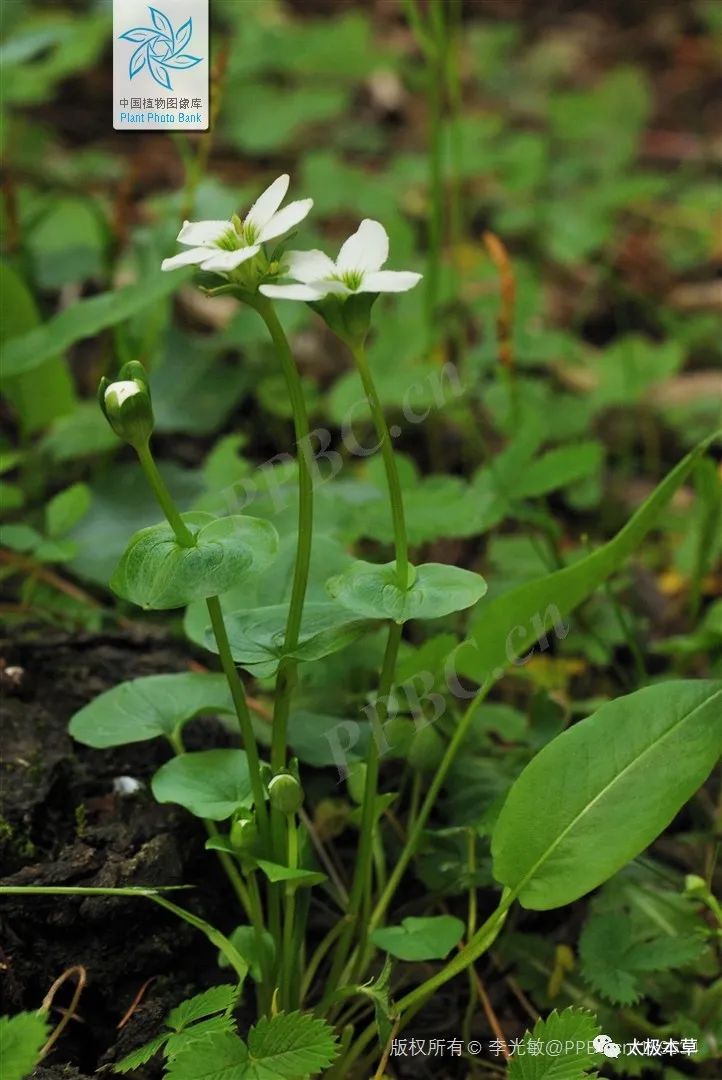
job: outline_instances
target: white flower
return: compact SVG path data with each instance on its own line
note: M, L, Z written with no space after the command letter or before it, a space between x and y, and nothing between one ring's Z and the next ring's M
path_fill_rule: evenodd
M110 384L105 391L104 397L107 404L109 396L117 406L121 406L125 400L139 393L143 392L143 388L139 384L134 381L126 380L120 380Z
M313 205L313 199L298 200L279 210L288 189L290 176L284 173L272 183L255 202L244 219L235 218L229 221L209 220L197 222L186 221L176 239L189 249L162 261L161 270L168 271L190 264L199 264L202 270L223 273L228 273L258 253L262 243L279 237L304 219Z
M380 222L365 218L355 233L344 242L335 263L321 251L291 252L286 256L289 273L299 284L278 285L270 284L260 285L260 291L267 297L305 301L317 301L330 294L344 297L358 293L402 292L412 289L423 275L408 271L390 271L381 269L387 260L389 251L388 235Z

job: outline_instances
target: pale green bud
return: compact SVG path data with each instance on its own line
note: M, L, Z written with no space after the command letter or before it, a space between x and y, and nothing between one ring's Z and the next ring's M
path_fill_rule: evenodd
M100 406L109 424L120 438L137 448L146 444L152 433L154 423L149 383L144 369L140 363L132 361L121 367L118 379L112 382L106 378L101 379L98 392Z
M282 773L274 776L268 786L269 797L272 807L286 814L294 813L303 805L304 795L302 787L296 778L289 773Z

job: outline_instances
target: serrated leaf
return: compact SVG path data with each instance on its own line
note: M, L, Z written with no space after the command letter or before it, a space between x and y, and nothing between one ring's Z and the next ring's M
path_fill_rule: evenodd
M464 923L454 916L442 915L426 917L406 917L399 926L391 926L375 930L371 936L372 943L398 959L409 961L418 961L445 958L464 935Z
M193 752L179 755L166 762L155 774L151 783L153 793L158 802L177 802L198 817L219 821L226 819L242 806L251 806L253 801L247 757L243 750L224 749Z
M153 1056L161 1051L165 1046L170 1034L166 1033L156 1037L132 1052L113 1065L114 1072L125 1073L137 1069L148 1062Z
M222 984L213 987L189 999L182 1002L169 1013L165 1023L176 1032L181 1032L195 1021L211 1016L216 1013L228 1010L234 1005L238 995L238 986L233 984Z
M521 1048L512 1055L507 1074L508 1080L584 1080L597 1076L596 1071L590 1071L601 1055L594 1053L591 1043L600 1030L595 1017L584 1009L569 1008L560 1014L556 1010L545 1019L538 1020L531 1032L526 1031ZM560 1053L544 1052L559 1044L565 1049Z
M382 969L376 979L358 987L359 993L368 997L373 1001L380 1046L386 1046L391 1036L395 1017L394 1009L390 996L391 974L393 965L390 955L387 955Z
M203 713L232 712L233 706L225 677L221 675L190 672L145 676L122 683L103 693L74 715L69 726L69 733L81 743L96 748L118 746L164 736L168 738L192 718Z
M45 1015L34 1012L22 1012L12 1016L0 1016L0 1059L3 1080L22 1080L30 1074L36 1065L40 1051L48 1037L50 1026Z
M643 996L644 988L641 976L647 973L669 971L698 959L707 945L702 934L688 933L682 934L659 932L653 924L646 924L641 932L634 927L634 921L615 912L593 914L587 921L578 940L582 975L589 985L613 1004L626 1006L634 1004Z
M250 1080L298 1080L328 1067L333 1061L336 1054L336 1038L330 1025L309 1013L294 1012L279 1014L271 1018L264 1017L248 1032L248 1073L242 1075Z
M227 1032L208 1035L182 1049L168 1064L164 1080L244 1080L251 1075L247 1072L248 1052L245 1044L237 1035Z
M221 1015L204 1019L177 1033L169 1035L165 1050L166 1055L168 1059L173 1059L180 1053L192 1047L211 1036L226 1033L236 1034L236 1021L232 1015Z
M590 917L578 940L582 974L586 982L613 1004L629 1006L637 1002L641 995L638 979L625 963L625 957L631 945L632 937L628 922L614 914Z

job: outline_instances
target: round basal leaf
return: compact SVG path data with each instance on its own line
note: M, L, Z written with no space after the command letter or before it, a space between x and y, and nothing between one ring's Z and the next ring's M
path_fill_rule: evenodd
M341 650L356 639L372 625L369 621L355 618L344 608L332 602L307 602L304 606L298 646L286 654L283 649L289 610L287 603L227 614L225 620L233 657L238 663L258 677L265 677L275 673L283 655L302 661L316 660ZM210 626L204 636L204 645L212 651L218 651Z
M463 937L465 928L461 920L453 916L443 915L422 918L408 917L403 920L401 925L378 929L371 934L371 941L379 948L396 958L408 961L418 961L444 959Z
M478 574L450 565L431 563L409 568L409 587L405 592L400 589L397 578L395 562L380 565L357 561L344 573L330 579L327 583L328 594L354 613L369 619L392 619L400 624L410 619L433 619L470 607L484 595L487 589L486 581Z
M122 683L100 695L74 715L69 724L70 734L81 743L97 749L143 741L161 736L170 737L194 716L204 713L233 712L233 705L225 678L219 674L189 673L150 675Z
M243 750L224 749L181 754L164 764L155 774L152 781L152 790L157 802L173 802L183 806L196 816L218 821L226 819L242 806L249 807L253 804L247 757Z
M598 711L551 741L528 765L511 788L492 834L493 874L499 882L511 889L524 907L543 911L569 903L596 887L645 849L667 826L688 799L698 790L722 754L722 683L718 681L666 681L604 704Z
M209 514L194 512L181 516L195 537L196 545L189 548L179 545L169 524L161 524L140 530L132 538L111 578L111 587L116 594L146 609L170 609L184 606L192 601L218 595L238 583L239 578L260 572L268 566L275 556L278 546L278 535L270 522L250 517L238 516L215 518Z

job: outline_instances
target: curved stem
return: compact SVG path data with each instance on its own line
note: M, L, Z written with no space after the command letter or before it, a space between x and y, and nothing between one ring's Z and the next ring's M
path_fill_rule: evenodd
M208 597L206 602L224 673L228 682L249 764L249 772L261 837L268 843L269 827L257 745L243 686L231 653L219 597ZM195 539L183 520L158 470L148 443L136 449L142 469L169 524L173 530L179 545L183 547L195 547Z
M449 770L467 733L476 708L481 704L491 686L489 682L470 703L461 719L437 769L420 810L409 833L406 843L394 867L387 883L371 915L369 922L369 934L377 927L382 919L410 862L418 847L424 828L436 801L439 792Z
M137 447L136 450L141 466L159 504L180 545L184 547L194 547L196 542L192 534L185 524L157 467L148 442L143 446Z
M368 363L364 347L361 343L351 346L354 357L368 401L375 429L379 439L386 477L391 508L397 572L400 589L405 592L408 588L408 570L409 566L407 537L401 487L392 443L382 407Z

